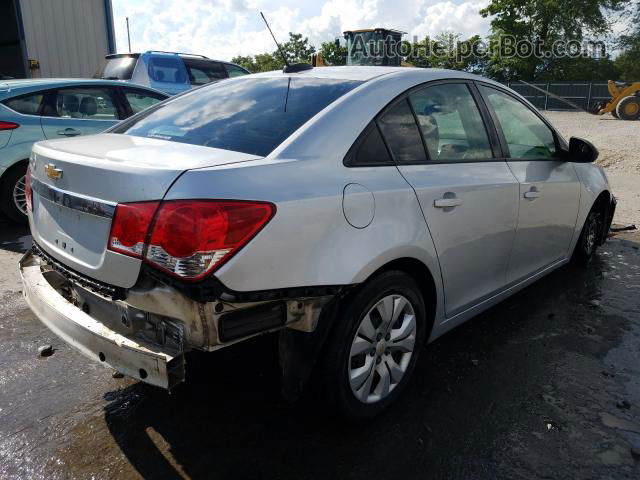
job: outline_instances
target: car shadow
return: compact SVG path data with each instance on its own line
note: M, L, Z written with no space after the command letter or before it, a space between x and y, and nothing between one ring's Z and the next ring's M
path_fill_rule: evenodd
M5 250L13 252L20 253L27 251L31 247L32 239L28 225L24 224L18 224L0 219L0 250Z
M496 441L509 431L512 422L519 421L536 397L536 385L547 378L544 345L529 341L557 328L575 329L575 307L599 296L603 259L597 258L587 270L566 266L438 340L423 351L408 390L384 416L363 424L353 426L332 415L313 392L292 405L281 399L276 336L261 337L213 354L201 354L188 359L188 381L170 393L139 383L108 394L104 420L126 458L143 478L390 478L411 477L448 478L494 478L499 475Z

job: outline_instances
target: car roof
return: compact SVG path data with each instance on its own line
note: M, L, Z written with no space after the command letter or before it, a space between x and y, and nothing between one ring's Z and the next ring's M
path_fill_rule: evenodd
M426 82L432 80L451 78L471 79L488 81L486 78L460 71L453 70L411 67L358 66L337 66L333 67L317 67L295 73L284 73L280 70L261 73L251 75L251 77L275 77L282 76L316 78L322 78L342 80L368 81L386 75L418 75Z
M34 79L0 80L0 99L32 92L54 88L92 85L97 86L121 86L125 85L150 91L166 96L166 94L155 89L134 83L115 80L111 80L84 78L40 78Z

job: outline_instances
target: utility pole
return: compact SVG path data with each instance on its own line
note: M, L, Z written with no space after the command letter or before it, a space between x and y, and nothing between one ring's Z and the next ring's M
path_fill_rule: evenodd
M127 16L126 19L127 33L128 39L128 43L129 53L131 53L131 47L130 32L129 23L129 19Z

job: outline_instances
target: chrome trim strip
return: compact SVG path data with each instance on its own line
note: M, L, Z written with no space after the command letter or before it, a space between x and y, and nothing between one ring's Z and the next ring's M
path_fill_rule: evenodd
M83 213L106 218L113 218L116 206L116 204L99 200L73 193L47 185L36 179L31 176L31 189L43 198L52 202L70 209L77 210Z

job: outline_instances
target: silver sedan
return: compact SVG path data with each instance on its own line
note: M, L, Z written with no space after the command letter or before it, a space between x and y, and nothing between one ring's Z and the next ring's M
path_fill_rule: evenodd
M605 239L616 204L604 172L593 163L599 153L591 143L574 137L567 142L529 102L499 83L461 72L430 69L370 67L327 67L292 73L274 72L231 79L167 100L99 135L37 143L32 152L28 180L28 209L35 247L21 262L25 297L36 315L51 329L90 358L149 383L170 389L185 379L185 356L192 350L214 351L262 333L279 331L284 393L293 398L311 377L328 402L349 419L363 420L377 415L399 397L412 374L422 346L573 259L585 264Z

